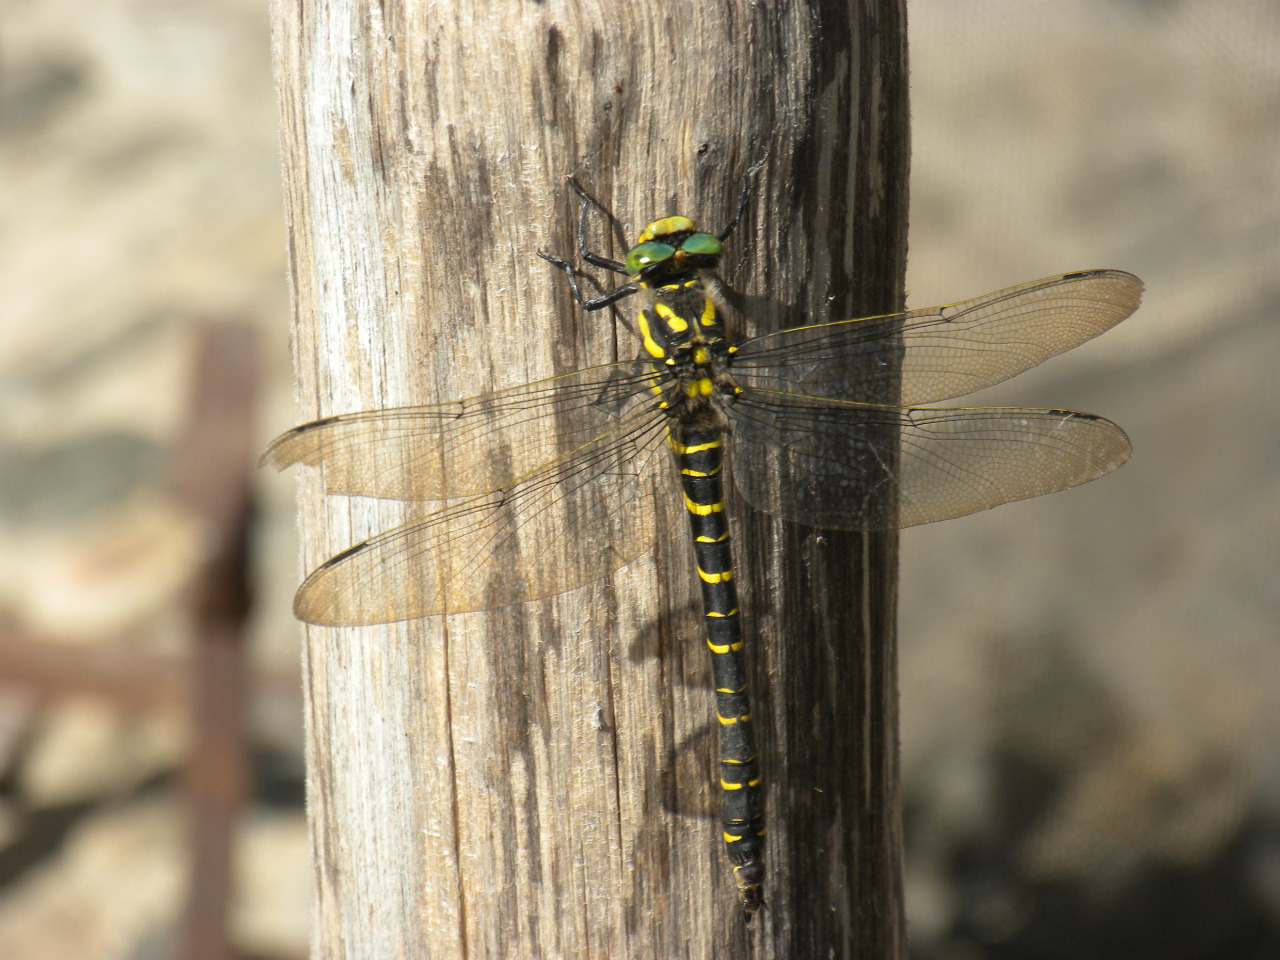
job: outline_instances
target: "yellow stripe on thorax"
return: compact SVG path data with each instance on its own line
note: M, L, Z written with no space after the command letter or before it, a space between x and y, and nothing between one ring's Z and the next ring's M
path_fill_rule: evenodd
M668 306L661 302L654 304L654 309L657 314L667 325L670 330L676 333L682 333L688 330L689 325L686 319L674 311Z
M644 347L651 356L661 359L665 357L665 350L652 336L648 315L644 309L638 312L637 319Z
M691 398L701 395L708 396L714 392L714 385L709 377L701 377L685 384L683 388L685 395Z

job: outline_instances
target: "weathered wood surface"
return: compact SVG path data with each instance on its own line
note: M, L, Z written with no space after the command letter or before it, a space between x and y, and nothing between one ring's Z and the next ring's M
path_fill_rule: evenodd
M308 629L305 658L318 958L905 957L897 783L895 594L896 538L791 530L740 510L735 529L770 817L768 908L744 931L715 817L713 707L689 551L679 527L647 558L571 594L492 612L363 629ZM536 249L572 253L577 209L563 182L570 173L615 213L630 240L649 219L681 211L716 229L729 217L747 165L767 154L755 204L730 243L723 271L745 306L741 333L900 308L906 229L907 123L904 8L900 1L635 5L501 0L481 4L276 0L274 11L292 261L299 418L460 397L635 354L630 334L606 314L584 315ZM304 567L419 511L405 504L322 497L314 476L301 472Z

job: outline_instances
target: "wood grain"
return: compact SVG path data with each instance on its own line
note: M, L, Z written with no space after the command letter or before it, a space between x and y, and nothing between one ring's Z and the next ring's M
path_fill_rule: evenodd
M653 553L593 585L543 602L385 627L308 630L305 652L311 819L317 882L317 958L904 957L896 739L895 535L821 536L739 511L735 539L743 583L770 822L768 909L744 930L714 816L712 702L689 551L679 531L657 537ZM648 220L679 212L717 229L731 214L746 166L767 154L756 203L731 241L723 272L740 297L742 333L901 308L905 258L907 125L904 6L901 2L653 4L496 0L485 4L275 0L274 23L291 250L299 420L361 409L449 400L636 354L627 329L608 315L584 315L536 249L571 254L577 209L563 181L569 173L614 212L627 234L611 246L597 223L593 246L615 258ZM320 496L314 476L301 474L304 567L421 509L398 503Z

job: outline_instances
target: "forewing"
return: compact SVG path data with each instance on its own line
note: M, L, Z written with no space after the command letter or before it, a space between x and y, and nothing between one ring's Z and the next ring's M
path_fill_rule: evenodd
M1143 283L1131 274L1114 270L1096 270L1052 277L1000 291L962 303L892 315L786 330L740 343L731 363L736 382L746 387L863 403L897 403L907 406L958 397L1002 381L1105 332L1134 312L1139 304Z
M649 362L633 361L600 366L452 403L384 409L335 416L299 426L275 439L261 458L279 469L298 463L323 466L324 489L329 493L413 500L435 500L493 491L613 430L639 410L656 402L650 391L655 374Z
M836 402L778 394L749 394L732 407L733 434L731 454L734 480L741 493L754 507L788 520L829 529L867 530L909 526L962 516L1002 504L1058 491L1103 476L1127 460L1131 448L1125 433L1111 421L1088 414L1059 410L1020 408L923 409Z
M303 581L293 607L299 619L324 626L386 623L442 614L484 610L554 595L595 580L651 548L655 529L668 525L665 491L669 497L670 458L666 451L663 418L642 417L498 490L450 506L366 540L327 561Z

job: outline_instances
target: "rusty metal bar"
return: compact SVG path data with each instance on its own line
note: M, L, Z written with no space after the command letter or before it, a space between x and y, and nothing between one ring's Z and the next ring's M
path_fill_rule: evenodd
M192 663L193 748L184 779L188 805L192 871L177 946L181 960L235 960L227 923L234 819L247 794L249 781L244 734L245 666L242 628L250 603L244 545L251 512L252 419L257 385L257 352L253 328L241 323L207 323L199 331L198 361L191 419L175 459L173 483L176 494L203 522L204 554L202 569L189 588L188 601L192 610L195 644Z

